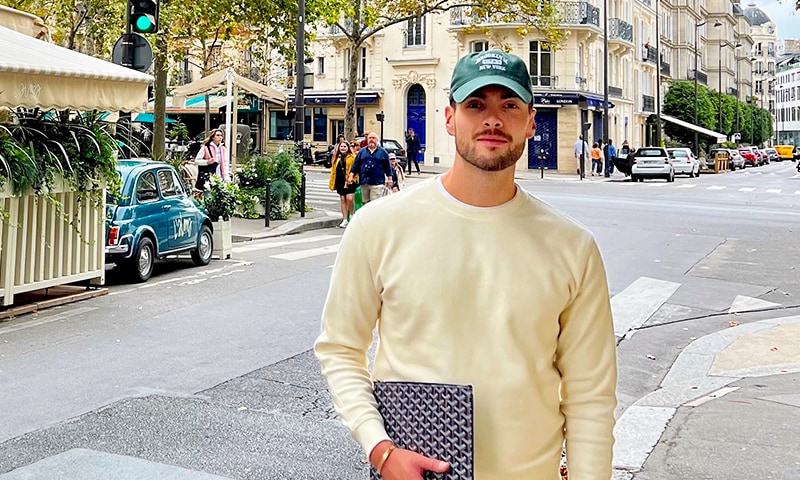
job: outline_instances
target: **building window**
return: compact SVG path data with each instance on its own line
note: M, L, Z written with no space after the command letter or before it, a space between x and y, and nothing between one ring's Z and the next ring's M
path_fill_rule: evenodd
M761 80L757 80L755 83L755 92L758 93L762 93L762 82Z
M364 134L364 107L356 107L356 133L360 132L360 134Z
M269 134L269 140L289 140L291 136L292 124L294 117L294 112L284 113L282 109L279 111L270 111Z
M407 25L406 46L421 46L425 45L425 24L424 17L421 16L407 20Z
M304 134L312 134L312 108L304 108Z
M318 107L313 109L313 141L318 142L327 142L327 108L321 107L323 108Z
M317 60L317 73L320 74L324 74L325 72L325 58L323 57L318 57Z
M554 77L551 76L552 72L552 53L550 47L546 42L536 41L529 42L529 64L531 79L534 86L555 86Z
M470 51L473 52L481 52L489 50L489 44L487 40L478 40L480 41L475 41L471 42L470 47Z

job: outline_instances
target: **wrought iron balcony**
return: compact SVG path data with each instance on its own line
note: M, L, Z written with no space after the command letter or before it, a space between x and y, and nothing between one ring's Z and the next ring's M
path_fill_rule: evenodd
M567 1L559 3L559 12L562 18L562 25L589 25L600 29L600 9L587 2L573 2Z
M662 75L670 76L671 74L671 65L667 62L663 60L661 60L661 67L660 71Z
M657 64L658 58L657 51L655 47L648 45L643 45L642 54L642 61L648 62L653 64Z
M655 98L652 96L642 94L642 112L655 112Z
M619 87L611 86L608 87L609 96L612 97L619 98L623 98L623 89Z
M450 25L454 27L482 25L486 25L490 24L497 25L504 25L511 24L515 25L523 23L523 20L518 18L516 13L513 12L498 14L491 16L484 15L480 16L474 13L471 8L464 6L455 7L450 10Z
M611 18L608 25L609 29L608 37L610 41L616 40L620 40L633 43L633 26L621 19L617 18Z
M707 85L707 83L708 79L707 74L704 73L699 71L689 70L688 74L687 75L688 78L694 80L695 76L696 76L698 83L705 85Z
M558 84L558 76L540 76L530 75L532 86L535 87L556 88Z

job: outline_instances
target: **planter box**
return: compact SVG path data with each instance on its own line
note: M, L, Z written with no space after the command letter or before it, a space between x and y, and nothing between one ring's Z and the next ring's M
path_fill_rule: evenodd
M212 255L224 260L231 258L232 248L232 243L231 220L214 222L213 223L213 251Z
M0 295L3 307L13 304L15 294L86 280L98 285L104 284L105 264L105 227L104 206L95 207L79 200L78 193L71 190L66 182L58 181L50 193L63 207L63 212L42 197L29 193L13 196L9 184L0 189L0 209L9 216L0 220Z

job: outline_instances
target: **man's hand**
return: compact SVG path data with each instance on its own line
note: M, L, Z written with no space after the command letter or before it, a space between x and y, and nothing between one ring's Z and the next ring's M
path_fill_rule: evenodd
M345 183L350 184L354 183L354 175L355 174L351 173L348 175L347 182Z
M440 460L429 458L412 451L396 448L385 461L381 470L381 475L384 480L422 480L424 471L429 471L439 473L443 473L449 470L449 464ZM392 443L386 440L377 444L370 454L370 461L373 466L377 466L380 462L383 455L386 450Z

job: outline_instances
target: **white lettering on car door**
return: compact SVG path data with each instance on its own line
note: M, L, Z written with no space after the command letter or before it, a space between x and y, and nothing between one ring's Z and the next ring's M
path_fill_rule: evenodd
M180 238L192 236L193 224L193 219L190 217L181 217L173 219L174 227L174 235L173 239L176 240Z

